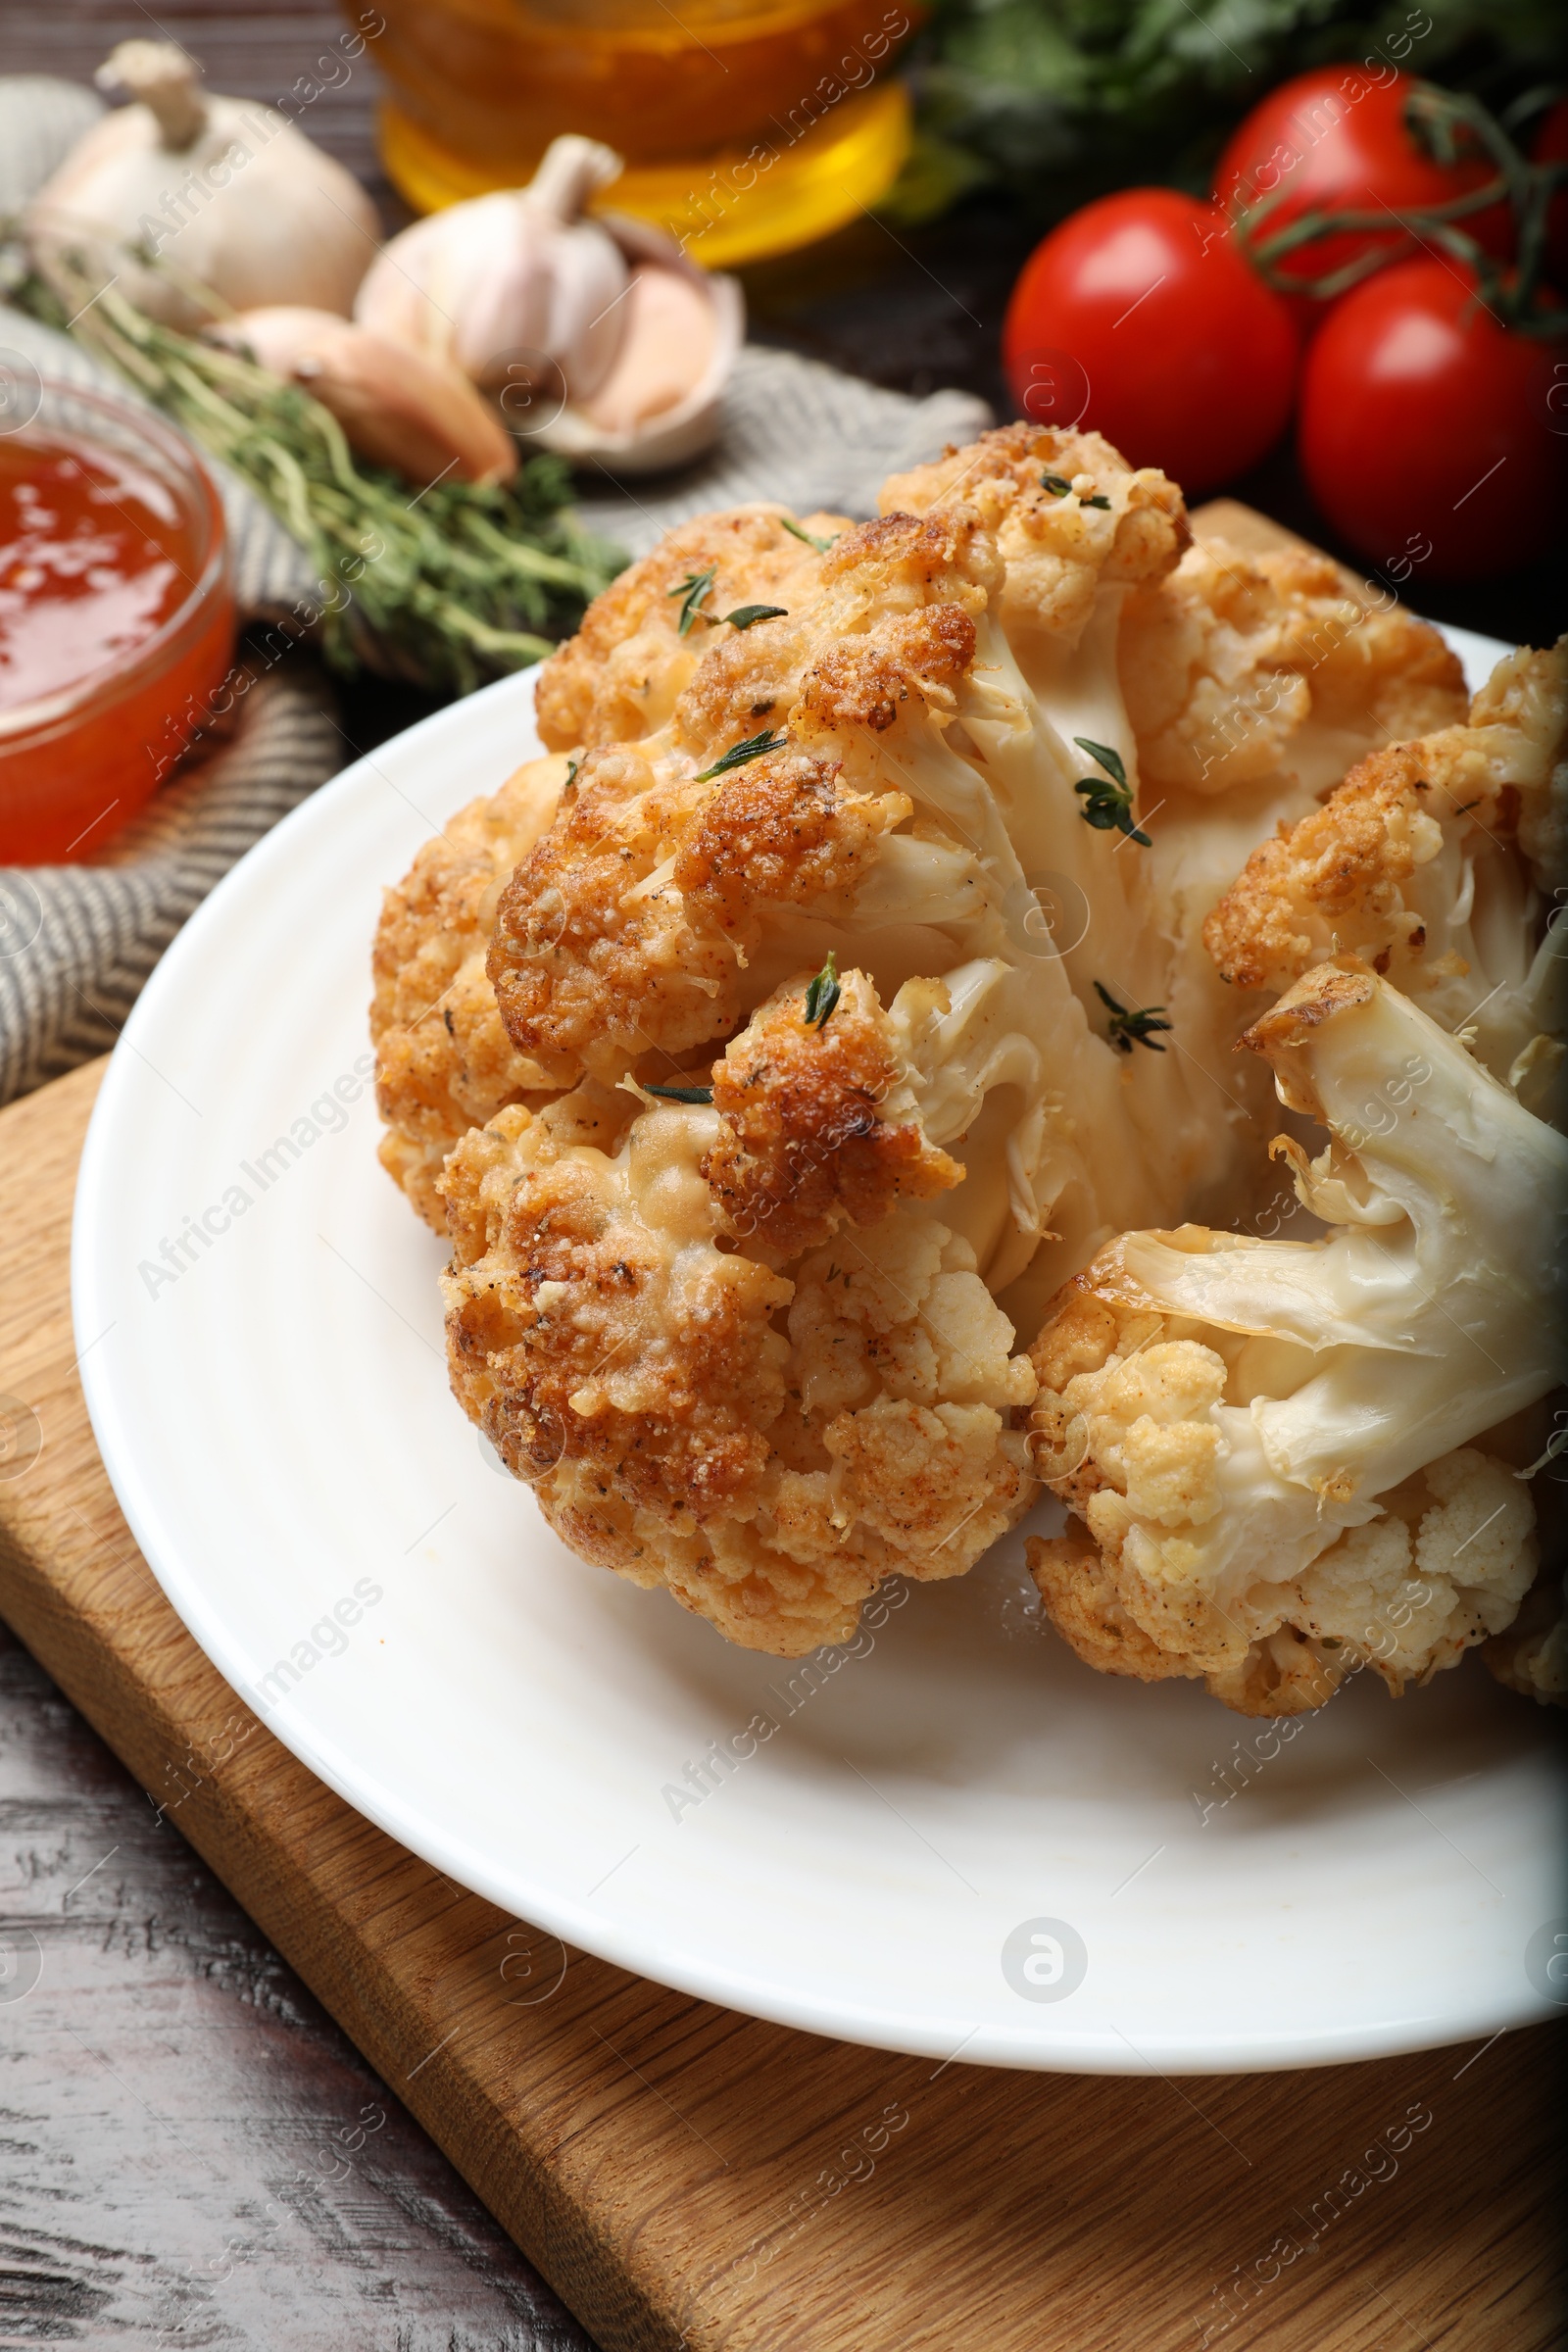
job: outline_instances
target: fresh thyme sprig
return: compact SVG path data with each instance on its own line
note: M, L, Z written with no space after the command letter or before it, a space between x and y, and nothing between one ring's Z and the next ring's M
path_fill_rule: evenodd
M820 554L825 553L835 543L833 538L821 538L809 533L802 526L788 516L781 515L776 518L786 531Z
M677 634L683 638L688 634L697 620L709 621L711 617L700 610L711 590L716 572L716 564L700 572L689 574L678 585L666 592L670 598L681 597L682 601L677 619Z
M1108 1040L1119 1052L1130 1054L1135 1043L1157 1053L1164 1053L1167 1049L1157 1042L1154 1032L1173 1033L1173 1024L1163 1017L1164 1005L1154 1005L1136 1010L1122 1006L1097 979L1094 985L1099 996L1109 1011Z
M548 657L560 636L624 564L621 553L589 535L566 510L572 492L565 463L546 453L525 460L512 483L486 486L444 479L417 493L396 475L354 460L337 420L306 392L239 354L176 332L138 310L90 259L54 240L11 298L52 326L72 331L258 494L306 551L319 582L319 593L300 599L295 617L305 626L319 622L322 655L337 671L353 675L368 660L433 687L466 692L489 678Z
M1083 777L1074 784L1075 793L1086 797L1086 805L1079 814L1096 830L1116 829L1143 846L1152 846L1151 837L1136 825L1132 808L1132 791L1121 757L1113 748L1075 736L1074 743L1100 763L1110 779Z
M787 609L763 604L746 605L724 615L715 615L702 609L712 590L716 572L716 565L689 575L665 594L682 598L677 623L677 634L684 638L699 620L710 626L729 625L743 631L765 619L787 616Z
M804 1019L807 1026L823 1029L840 1002L841 992L836 960L836 952L830 950L823 966L809 983L806 994Z
M775 617L788 617L788 609L762 604L756 604L741 607L722 616L723 622L743 632L761 621Z
M784 747L787 738L786 731L764 731L735 745L710 766L697 775L693 781L703 783Z

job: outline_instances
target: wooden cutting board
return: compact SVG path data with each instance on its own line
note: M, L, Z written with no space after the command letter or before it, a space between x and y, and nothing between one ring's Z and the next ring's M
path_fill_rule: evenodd
M102 1066L93 1064L0 1114L0 1610L340 2022L609 2352L1155 2352L1220 2342L1288 2352L1417 2352L1420 2345L1513 2352L1559 2343L1547 2028L1390 2062L1293 2075L1170 2080L1029 2076L891 2056L796 2034L661 1988L555 1942L461 1889L355 1815L271 1738L186 1635L131 1541L96 1453L76 1373L68 1298L69 1224L77 1155Z

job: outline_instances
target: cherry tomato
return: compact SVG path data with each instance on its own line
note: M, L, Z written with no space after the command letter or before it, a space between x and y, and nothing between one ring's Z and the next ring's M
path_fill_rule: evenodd
M1222 154L1213 184L1214 200L1232 216L1265 201L1269 207L1256 234L1268 236L1314 211L1403 211L1440 205L1474 190L1495 175L1492 164L1479 154L1450 168L1433 163L1414 139L1402 119L1405 102L1418 85L1412 76L1388 71L1382 81L1357 67L1343 65L1300 74L1277 88L1244 121ZM1392 224L1388 231L1361 230L1328 234L1278 259L1280 273L1304 286L1375 252L1393 260L1411 251L1408 234ZM1505 258L1512 250L1512 215L1501 202L1458 222L1488 252ZM1307 328L1321 320L1326 304L1303 294L1298 319Z
M1236 477L1268 452L1289 421L1298 363L1298 338L1284 302L1266 287L1234 245L1225 219L1211 208L1168 188L1126 190L1092 203L1055 228L1030 257L1014 289L1004 327L1003 359L1021 412L1043 424L1091 426L1102 432L1134 466L1160 466L1192 495Z
M1568 374L1568 342L1536 341L1508 331L1478 300L1473 279L1448 260L1420 257L1380 271L1338 304L1308 350L1303 371L1298 443L1302 473L1318 505L1347 541L1398 580L1480 578L1505 570L1543 552L1560 528L1568 484L1568 415L1553 414L1553 395Z
M1558 285L1568 283L1568 179L1564 180L1551 199L1547 214L1545 264L1547 272ZM1538 131L1531 151L1534 162L1568 164L1568 99L1562 99L1547 112Z

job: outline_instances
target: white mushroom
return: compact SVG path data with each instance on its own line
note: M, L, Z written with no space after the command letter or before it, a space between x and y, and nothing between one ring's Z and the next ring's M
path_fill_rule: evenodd
M509 422L524 439L577 459L636 471L678 463L711 443L719 426L719 397L744 335L744 302L736 281L704 273L660 230L618 215L588 216L589 201L620 173L620 158L595 141L568 135L552 142L530 186L474 199L422 220L389 243L366 276L354 308L360 322L413 350L452 362L497 397Z
M96 76L101 88L127 91L132 102L104 116L88 129L25 209L24 228L35 247L84 251L106 279L114 274L131 301L172 326L193 332L213 318L191 281L238 312L287 302L346 315L379 241L375 208L354 177L272 108L202 90L195 63L171 41L129 40L119 45ZM143 268L134 251L143 249L166 268Z

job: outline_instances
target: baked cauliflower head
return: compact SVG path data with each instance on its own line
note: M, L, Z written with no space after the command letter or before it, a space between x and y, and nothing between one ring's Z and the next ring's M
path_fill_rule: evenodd
M1245 1714L1287 1714L1319 1705L1350 1670L1369 1665L1397 1693L1509 1625L1536 1571L1530 1480L1486 1450L1485 1433L1552 1390L1568 1367L1568 1144L1420 1007L1357 958L1345 957L1306 972L1243 1041L1272 1065L1281 1102L1328 1127L1330 1144L1317 1159L1281 1137L1302 1203L1331 1229L1317 1242L1270 1241L1197 1226L1121 1235L1061 1292L1030 1353L1041 1387L1030 1417L1036 1467L1074 1514L1065 1536L1030 1542L1030 1564L1052 1621L1080 1656L1100 1669L1149 1680L1192 1676Z
M1377 624L1326 565L1261 564L1232 551L1194 551L1179 490L1156 471L1129 468L1102 438L1017 425L888 484L881 517L858 525L758 506L684 527L612 588L540 676L540 795L561 785L553 816L526 841L479 805L390 901L381 938L391 1017L382 1033L384 1157L419 1206L443 1201L455 1251L445 1283L452 1384L460 1400L578 1553L674 1596L743 1644L791 1656L845 1638L880 1579L962 1574L1037 1492L1025 1423L1039 1376L1023 1351L1052 1294L1118 1234L1199 1213L1228 1215L1267 1164L1229 1049L1261 1004L1223 985L1202 944L1202 923L1258 840L1398 724L1426 726L1464 714L1453 662L1422 623ZM1220 678L1269 710L1266 742L1216 752ZM480 941L503 1049L477 982Z

